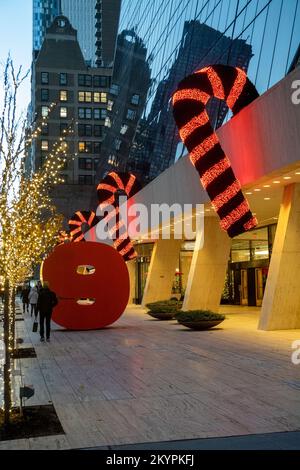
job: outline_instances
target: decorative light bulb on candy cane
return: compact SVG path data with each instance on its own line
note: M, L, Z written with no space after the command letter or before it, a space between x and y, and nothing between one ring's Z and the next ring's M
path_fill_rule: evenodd
M173 96L174 117L179 130L180 137L189 151L191 161L199 173L200 179L210 198L213 206L219 217L221 228L226 231L230 237L234 237L257 226L257 220L251 212L248 202L242 192L240 183L235 176L230 161L223 151L217 135L212 128L206 108L208 101L213 97L225 101L235 115L259 96L257 90L247 77L246 73L241 69L226 65L214 65L200 70L182 80Z
M123 173L111 172L104 178L98 186L97 189L98 198L100 207L103 211L110 206L113 206L115 210L113 214L107 214L104 220L108 222L111 215L116 215L116 224L110 228L110 234L114 239L114 246L126 262L137 257L137 254L127 232L124 222L121 220L120 215L118 197L119 194L124 193L128 199L132 197L141 188L134 174L128 173Z

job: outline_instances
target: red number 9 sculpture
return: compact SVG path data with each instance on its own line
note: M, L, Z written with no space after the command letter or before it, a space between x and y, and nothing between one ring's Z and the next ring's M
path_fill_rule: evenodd
M211 126L206 106L211 97L215 97L226 102L235 115L244 107L257 98L258 94L254 86L249 80L242 69L224 65L215 65L198 71L184 79L180 84L173 97L174 117L178 127L180 136L189 152L191 161L198 171L203 186L206 190L220 219L221 228L226 231L230 237L234 237L257 226L257 219L252 215L249 205L242 192L240 182L236 179L229 160L225 154L219 142L218 136Z

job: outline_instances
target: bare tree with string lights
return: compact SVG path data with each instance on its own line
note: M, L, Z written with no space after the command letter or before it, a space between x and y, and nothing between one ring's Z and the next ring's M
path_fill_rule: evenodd
M67 137L73 132L72 123L63 135L53 146L41 168L30 175L25 176L25 162L26 150L41 133L43 127L47 122L48 117L43 117L40 122L36 122L33 128L28 129L25 117L18 112L18 98L20 88L28 76L28 72L24 74L21 67L16 71L12 60L9 56L3 68L0 113L0 273L4 283L3 334L4 351L3 382L2 392L4 396L4 404L3 411L0 410L5 426L10 423L12 408L11 355L15 346L15 290L17 286L30 278L36 265L40 263L54 247L57 243L59 231L62 225L62 217L57 212L49 195L50 191L54 186L63 182L60 173L68 156L67 152L68 148ZM50 107L50 112L56 106L53 102Z

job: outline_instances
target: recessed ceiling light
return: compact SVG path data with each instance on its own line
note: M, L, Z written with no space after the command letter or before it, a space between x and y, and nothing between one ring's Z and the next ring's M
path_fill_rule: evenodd
M265 201L268 201L272 199L269 197L264 198Z
M262 187L266 188L270 188L272 186L270 185L265 185Z
M259 188L253 190L256 192L260 192L261 190L262 189L257 189Z
M296 172L295 175L300 175L300 172Z
M280 181L278 180L274 181L273 180L273 184L280 184Z
M210 212L210 209L205 209L206 212Z
M289 176L285 176L284 179L286 180L290 180L292 178Z
M252 192L246 192L246 195L252 195Z

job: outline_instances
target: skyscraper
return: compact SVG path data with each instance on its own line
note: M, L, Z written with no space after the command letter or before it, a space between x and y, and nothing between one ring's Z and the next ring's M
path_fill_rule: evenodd
M48 29L57 15L62 14L68 18L73 26L77 31L78 39L84 58L88 65L93 66L99 66L108 65L112 63L114 59L115 49L115 39L117 34L120 12L121 0L33 0L33 50L37 53L41 48L46 33L47 27Z
M47 28L49 28L53 21L55 17L60 14L60 0L33 0L33 51L40 51L45 35Z
M67 133L67 129L72 127L73 133L66 136L68 158L61 173L65 183L58 186L52 194L53 200L60 213L65 215L66 220L77 210L88 208L91 193L95 191L95 172L101 157L101 149L104 132L104 125L107 112L107 98L111 83L112 67L90 67L86 64L77 39L77 33L66 16L58 16L47 31L42 47L32 65L32 79L31 122L35 126L40 124L43 117L47 117L47 124L42 127L41 135L33 141L32 145L27 154L26 168L29 173L33 170L38 170L53 151L56 142ZM51 110L51 103L56 103L55 107Z
M138 161L135 153L139 148L139 159L145 160L140 150L143 140L151 140L151 150L150 171L148 175L144 175L146 179L153 179L172 164L178 154L177 146L180 141L172 113L171 98L173 93L176 89L177 84L187 75L200 68L216 63L226 63L247 70L252 56L252 47L243 40L237 39L233 40L229 37L221 35L220 31L194 20L185 22L183 30L182 39L176 58L168 73L167 78L159 84L147 119L148 125L144 125L144 130L139 135L140 145L133 145L129 161ZM208 112L213 125L216 129L222 125L228 109L226 105L220 103L216 100L211 100L208 106ZM210 45L217 42L217 46L212 49ZM145 139L142 138L145 133Z

